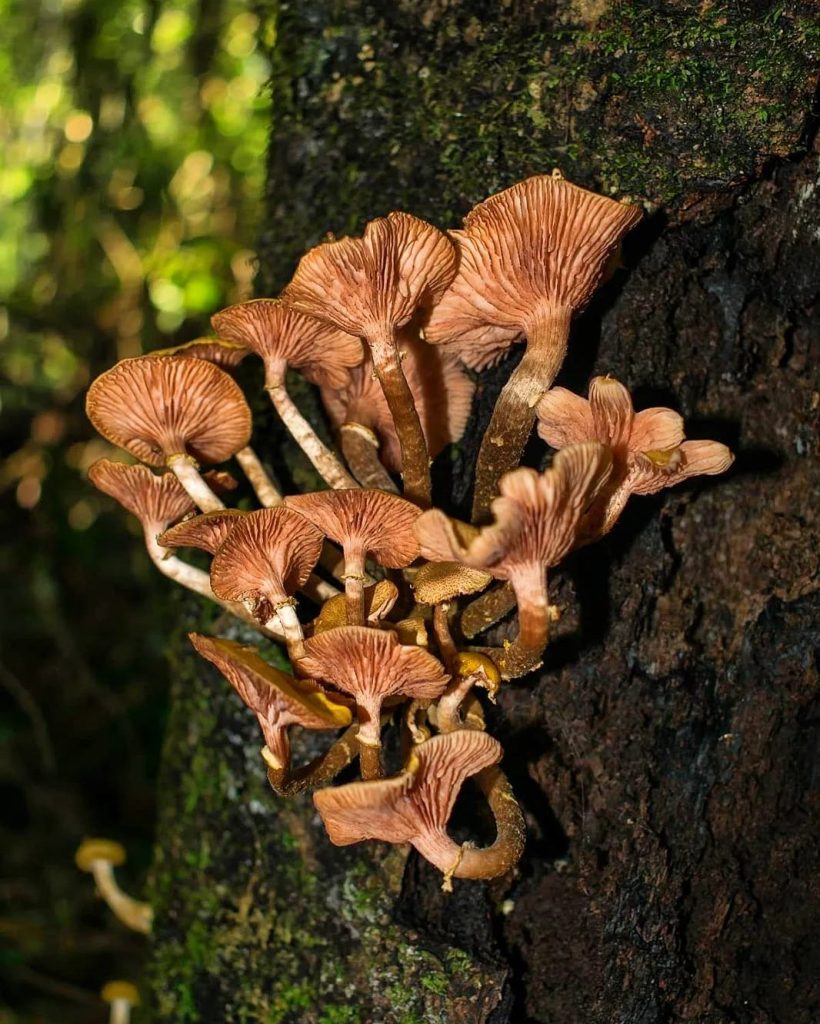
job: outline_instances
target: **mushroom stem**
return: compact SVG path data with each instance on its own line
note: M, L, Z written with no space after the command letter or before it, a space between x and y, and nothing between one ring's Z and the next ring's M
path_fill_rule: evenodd
M321 440L313 428L298 409L288 393L285 384L281 383L266 385L266 389L277 412L289 431L313 465L329 486L335 489L355 488L359 485L337 458Z
M469 604L461 614L460 624L461 630L465 637L471 639L497 622L512 610L516 604L515 594L509 582L505 581L502 585L481 595Z
M454 871L454 877L476 879L497 877L504 874L515 865L523 853L526 831L523 815L507 778L498 766L492 766L482 770L476 777L476 782L487 800L495 820L496 838L491 846L484 848L475 848L465 844L461 849L461 859Z
M482 442L478 457L472 515L472 522L479 523L486 519L492 499L497 495L500 477L518 464L536 417L535 406L542 395L549 389L563 362L566 352L572 313L570 306L549 307L527 332L527 346L524 355L502 390Z
M334 597L338 596L340 592L334 585L324 580L313 572L306 582L300 589L303 594L311 600L320 605Z
M126 998L118 998L111 1001L110 1005L109 1024L130 1024L131 1008L131 1003Z
M112 864L106 860L94 860L91 864L91 870L98 892L117 918L131 929L145 934L149 933L152 925L153 913L151 906L147 903L138 901L129 896L120 889L116 881Z
M550 619L546 569L539 566L533 566L531 570L516 576L511 581L518 605L519 631L515 641L507 647L496 659L503 679L511 679L524 675L540 666L543 653L549 641Z
M228 612L259 629L277 640L285 639L284 631L274 619L261 628L257 619L240 603L220 601L213 593L208 573L184 562L173 554L173 550L160 546L154 536L147 527L144 532L146 548L153 563L163 575L199 595L217 604Z
M429 507L431 500L431 485L429 453L413 395L403 372L397 338L389 333L367 336L373 360L373 364L393 419L400 442L402 463L402 474L404 496L422 507Z
M379 443L378 439L371 429L354 422L343 423L339 430L340 445L346 461L354 475L362 486L371 489L379 489L393 493L399 493L389 473L378 457Z
M360 770L361 777L363 781L372 781L381 779L383 776L383 769L381 759L381 746L373 746L360 740L358 746Z
M282 602L276 607L274 616L265 623L265 628L270 629L276 628L277 622L283 634L290 660L295 662L304 657L305 652L304 645L304 635L292 598Z
M439 649L441 659L452 674L457 656L457 649L450 630L449 616L450 602L442 602L434 606L433 615L433 627Z
M170 456L166 461L168 467L178 479L185 490L202 512L218 511L224 509L225 505L221 500L211 489L200 474L195 461L188 454L176 454Z
M280 768L275 768L268 763L267 776L272 789L281 797L290 797L297 795L307 789L314 788L331 783L340 772L352 762L359 749L356 740L357 726L351 726L338 738L326 752L305 765L292 771Z
M249 445L237 451L235 456L244 473L263 507L274 507L282 503L282 496L271 480L255 452Z
M365 625L366 612L364 589L369 577L365 573L365 560L363 551L354 552L348 549L345 552L345 571L343 577L345 589L347 621L348 626L360 626Z
M460 712L461 705L474 686L480 684L483 678L481 673L475 672L465 676L457 677L449 686L437 703L436 712L436 721L439 731L443 733L455 731L466 727Z

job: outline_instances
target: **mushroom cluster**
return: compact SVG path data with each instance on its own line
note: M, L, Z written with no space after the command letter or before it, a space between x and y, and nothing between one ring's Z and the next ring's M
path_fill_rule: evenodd
M87 413L100 434L143 464L102 461L89 470L90 480L140 519L150 557L163 573L254 626L268 640L285 644L292 671L275 668L260 650L223 638L192 634L191 643L221 673L260 723L268 779L283 797L309 789L332 842L341 845L372 839L411 845L442 872L446 890L455 878L492 878L511 870L524 848L524 819L501 767L503 748L485 729L484 703L506 682L540 667L556 611L549 598L549 574L571 551L610 532L630 496L651 494L694 475L722 473L733 461L728 448L714 441L685 441L680 416L669 408L635 411L628 390L610 377L593 378L587 399L552 385L567 351L572 321L609 270L621 240L642 215L638 208L573 186L557 172L527 179L475 206L460 229L446 232L404 212L370 221L361 237L328 241L308 251L281 296L240 303L213 316L214 337L119 363L91 384ZM433 504L430 461L465 432L478 371L499 361L516 342L527 346L502 391L477 455L472 523L461 522ZM290 495L250 446L251 411L231 371L251 353L263 360L265 388L279 417L328 487ZM454 841L447 828L457 795L471 776L495 821L495 839L488 847ZM302 414L288 392L288 371L317 386L336 434L336 451ZM232 479L215 467L234 457L262 507L226 509L222 495ZM317 729L331 734L320 757L294 764L290 733ZM542 471L517 465L535 425L554 453ZM493 644L478 636L517 608L509 638ZM177 555L193 547L211 556L209 572ZM332 784L355 761L360 779Z

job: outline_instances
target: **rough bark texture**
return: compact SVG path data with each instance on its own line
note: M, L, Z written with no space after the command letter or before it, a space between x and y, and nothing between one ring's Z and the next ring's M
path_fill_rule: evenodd
M504 688L492 728L508 749L506 764L527 814L530 837L519 871L496 884L457 883L449 898L426 863L385 847L334 849L325 840L308 798L278 802L265 786L256 725L217 675L177 644L173 714L167 741L153 896L157 917L151 964L156 1020L215 1022L554 1024L658 1024L690 1020L715 1024L808 1024L818 1019L817 923L810 904L818 883L811 822L816 809L816 521L810 496L817 483L816 445L820 179L810 134L811 65L818 35L811 5L565 2L549 4L433 0L380 5L303 0L280 14L275 52L275 119L270 158L270 215L261 247L266 292L284 284L300 251L326 233L358 230L369 217L402 207L447 226L488 193L555 164L577 182L648 200L656 211L626 245L625 266L575 325L562 383L582 391L591 372L611 372L636 391L639 405L670 404L685 413L690 434L731 443L739 458L730 476L633 502L610 539L571 558L555 579L554 598L565 610L541 676ZM438 501L464 511L477 442L510 364L486 378L464 444L437 473ZM310 484L309 472L266 413L258 422L287 487ZM189 624L225 633L224 624L194 621Z

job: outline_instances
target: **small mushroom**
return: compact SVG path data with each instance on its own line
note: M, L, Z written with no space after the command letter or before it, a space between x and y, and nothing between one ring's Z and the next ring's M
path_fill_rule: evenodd
M374 838L391 843L409 843L444 875L443 890L451 891L451 878L493 878L505 873L517 862L523 849L524 828L520 810L513 799L491 799L490 803L496 818L497 837L490 847L480 849L469 844L459 845L447 834L447 825L458 793L465 779L501 761L501 744L483 732L464 729L434 737L414 746L403 773L385 780L358 782L314 792L313 799L333 844L342 846Z
M255 713L264 736L266 745L263 755L268 765L278 772L287 773L290 765L290 748L288 728L294 724L310 730L336 730L350 725L352 718L349 708L333 700L312 681L295 679L266 662L255 649L230 640L189 633L189 639L199 654L214 664L230 683L246 706Z
M103 1001L110 1005L109 1024L129 1024L132 1009L138 1006L140 1002L138 989L131 982L120 980L115 980L107 983L101 991L100 996Z
M215 554L211 566L211 584L215 594L224 600L243 602L258 622L267 625L277 618L284 633L290 656L298 659L302 650L303 633L295 608L294 594L306 583L321 553L323 538L321 532L302 516L286 507L249 512L230 532Z
M550 617L547 586L547 569L557 564L575 544L581 518L607 479L611 464L610 450L597 442L571 446L558 453L551 468L541 474L529 468L519 468L501 478L501 496L492 502L493 524L477 529L455 523L437 509L422 513L415 526L423 557L444 560L457 560L468 566L483 569L499 579L508 579L515 593L519 612L519 634L514 644L499 657L503 678L511 678L537 667L549 636Z
M399 335L402 368L417 409L430 456L434 458L448 444L460 440L469 418L475 385L455 356L413 338L403 331ZM391 412L374 370L372 360L368 358L363 364L351 371L349 383L342 389L321 388L322 399L332 421L339 427L343 448L355 475L373 473L372 462L367 459L367 449L353 462L347 454L356 430L373 432L380 447L380 459L391 472L402 473L402 462L400 440ZM374 482L366 486L383 486Z
M697 475L715 475L727 471L735 457L725 445L712 441L685 441L683 418L672 409L657 407L635 412L629 391L619 381L607 376L597 376L590 383L588 400L562 388L555 388L544 395L537 407L539 436L556 449L586 441L599 441L612 449L613 468L610 480L586 518L585 532L589 541L610 532L631 494L644 495L652 494Z
M113 869L125 863L126 857L125 849L121 844L105 839L85 839L75 853L75 863L80 870L91 873L99 893L116 917L128 927L145 934L150 933L153 917L153 911L149 904L135 900L120 889L116 881Z
M392 631L371 629L359 626L345 626L326 631L305 641L305 653L298 663L299 670L316 679L330 684L355 698L359 719L359 743L377 750L380 746L380 720L382 703L386 698L399 695L412 698L436 698L445 690L449 677L437 659L419 647L400 644L398 637Z
M376 626L389 615L399 597L398 588L389 580L384 579L364 588L364 613L367 625ZM338 594L325 602L313 624L313 634L316 635L331 629L348 624L347 617L347 595Z
M344 581L349 625L363 625L365 615L364 588L368 578L365 573L365 561L369 553L383 567L396 569L406 567L418 557L418 543L413 532L413 525L420 513L417 506L396 495L381 491L359 489L326 491L286 497L285 504L313 523L323 534L341 545L344 553Z
M492 580L492 575L484 570L471 568L456 562L427 562L416 574L413 585L417 601L433 606L433 624L441 655L445 663L451 671L457 656L457 649L451 634L449 620L450 603L459 597L477 593L486 588Z
M478 369L496 362L512 343L526 337L527 350L502 391L481 445L477 467L472 521L483 521L502 475L517 464L535 420L535 404L552 383L565 357L571 317L584 307L599 284L612 251L641 216L641 209L595 194L571 184L557 173L529 178L477 205L466 217L463 231L452 233L460 254L458 273L425 327L425 340L454 348L468 365Z
M247 445L251 431L251 414L240 389L227 373L203 359L166 356L146 356L122 361L94 380L86 397L86 414L100 434L112 443L124 448L149 465L170 468L203 512L225 507L199 474L198 463L217 463L225 460Z
M361 238L350 237L316 246L303 256L292 279L281 298L291 307L365 339L400 439L405 495L412 501L427 506L430 501L429 455L414 398L404 374L398 332L439 299L456 272L456 253L449 238L427 222L405 213L395 212L369 222Z
M332 487L355 487L356 483L336 457L324 444L293 402L286 388L287 367L294 367L313 383L330 387L343 387L347 382L349 369L362 362L363 354L360 341L355 337L312 317L304 315L274 299L255 299L229 307L212 316L212 325L221 337L243 344L262 358L265 366L265 386L274 406L288 429L322 477Z

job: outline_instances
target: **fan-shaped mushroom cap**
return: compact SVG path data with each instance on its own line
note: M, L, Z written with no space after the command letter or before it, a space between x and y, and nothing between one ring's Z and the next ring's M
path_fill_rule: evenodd
M551 468L540 474L530 468L520 468L505 475L501 481L501 495L492 502L494 522L480 529L470 530L448 518L437 509L422 513L415 527L423 556L434 559L456 560L474 568L484 569L497 578L508 579L523 567L535 564L547 567L557 564L573 546L581 516L608 477L611 465L610 450L597 442L570 446L558 453Z
M632 494L649 495L698 475L718 475L729 469L734 460L734 455L728 447L718 442L706 441L684 441L675 451L649 451L638 455L625 483Z
M289 752L286 728L296 723L306 729L325 730L341 728L351 724L352 718L350 709L333 700L310 681L299 680L277 669L261 658L255 648L242 645L230 640L191 633L188 638L199 654L213 663L231 684L241 699L256 715L263 732L268 749L280 768L288 764Z
M158 538L159 544L166 548L191 547L203 550L213 555L224 542L230 533L246 514L238 509L226 509L218 511L206 513L187 519L164 531Z
M138 518L146 530L153 534L157 533L173 522L194 509L193 501L172 473L155 474L145 466L121 463L101 458L89 467L88 478L96 488L112 497L129 512Z
M157 350L150 353L151 356L169 356L195 358L203 359L216 365L225 370L233 369L251 352L248 347L218 338L202 337L180 345Z
M340 847L372 838L392 843L410 843L433 864L445 873L453 869L458 850L445 831L459 790L466 778L499 761L502 755L501 745L486 733L473 730L459 730L434 737L414 747L404 771L399 775L385 780L358 782L315 792L313 799L332 842Z
M467 364L477 368L493 363L512 342L528 334L533 324L543 317L546 307L578 310L585 305L599 283L611 251L642 215L639 209L587 191L554 174L531 177L477 205L465 218L464 231L453 233L460 255L458 272L450 288L434 310L424 332L427 341L454 345Z
M402 498L384 491L359 489L326 491L288 496L284 504L306 518L328 537L342 545L346 553L355 552L362 557L367 551L382 565L388 568L404 568L418 557L418 543L413 532L413 526L420 513L418 507Z
M491 574L481 569L474 569L456 562L427 562L418 572L413 581L413 588L418 602L433 605L452 600L457 597L477 593L486 588L493 578Z
M401 339L402 368L413 397L430 454L434 458L448 444L458 441L462 436L470 415L475 385L454 355L410 339ZM338 427L345 423L357 423L372 430L381 443L380 458L391 471L399 473L402 467L400 442L392 416L371 360L367 359L351 372L348 384L342 389L323 387L321 391L323 403L333 423Z
M400 594L395 584L386 579L364 588L365 619L372 624L376 624L389 615ZM347 609L345 594L338 594L325 602L313 624L314 635L342 626L347 625Z
M292 309L275 299L255 299L226 308L212 317L213 328L222 337L246 346L263 359L266 369L266 383L269 387L281 384L288 366L294 367L313 383L331 387L343 387L347 382L349 369L361 363L363 358L362 345L358 338L326 323Z
M456 272L456 254L452 243L446 235L423 220L403 212L392 212L388 216L369 221L361 238L348 237L316 246L303 256L292 280L283 293L283 301L303 313L323 320L351 334L367 337L376 334L389 333L410 321L419 307L431 306L440 298Z
M175 456L187 454L206 464L223 461L248 444L251 432L251 414L240 389L227 373L203 359L168 356L147 356L122 361L93 381L86 398L87 415L100 434L114 444L126 449L148 464L162 466Z
M439 661L427 652L417 647L401 645L395 633L356 626L345 626L328 630L305 641L305 656L298 661L300 671L332 685L354 697L359 708L365 712L360 735L361 742L377 745L381 702L387 697L400 694L409 697L434 698L442 693L449 679Z
M94 838L90 838L83 841L75 853L75 862L78 868L87 872L91 872L95 862L105 862L115 867L124 864L126 859L126 851L122 845L112 840Z
M211 565L211 583L215 594L223 600L251 601L259 621L267 621L278 606L288 601L291 595L305 583L320 556L323 540L321 532L299 514L283 507L249 512L231 531L216 553Z

